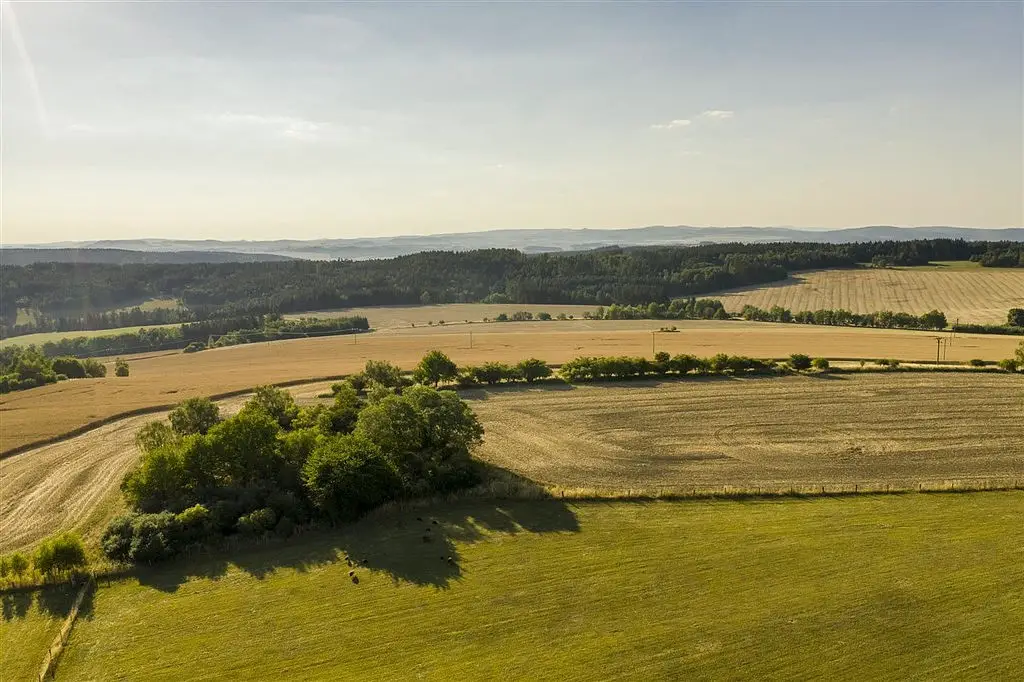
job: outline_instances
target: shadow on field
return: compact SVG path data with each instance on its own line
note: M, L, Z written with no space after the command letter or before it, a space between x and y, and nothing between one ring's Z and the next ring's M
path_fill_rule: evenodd
M139 568L135 574L141 584L166 592L173 592L190 579L217 579L226 575L232 566L260 580L279 570L307 572L329 564L346 562L351 573L339 587L357 587L359 580L376 579L380 573L396 584L405 582L445 589L462 576L459 548L467 544L493 540L503 535L580 532L577 515L562 500L553 498L521 499L467 496L448 501L416 501L386 506L351 524L308 531L287 540L273 540L236 549L222 548L151 568ZM491 472L505 481L517 480L524 485L531 484L504 469Z
M61 585L39 588L13 590L0 594L0 610L3 622L25 618L34 601L39 612L46 617L62 620L69 615L75 598L79 590L78 586ZM93 590L89 590L79 609L79 617L91 618L92 614L92 600Z

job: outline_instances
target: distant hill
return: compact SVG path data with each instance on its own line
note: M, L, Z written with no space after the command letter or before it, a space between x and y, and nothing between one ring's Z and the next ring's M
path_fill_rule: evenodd
M127 262L215 262L216 254L224 254L224 261L270 260L269 254L294 258L322 260L336 259L359 260L388 258L426 251L463 251L492 248L513 248L529 253L579 251L614 246L628 246L741 242L795 242L840 243L886 240L908 241L918 239L948 238L975 241L1024 241L1024 228L988 229L937 226L933 227L913 227L871 226L832 230L823 230L765 227L720 227L652 226L626 229L540 229L500 230L450 234L344 239L242 241L145 239L84 242L67 242L43 245L47 248L93 250L129 249L137 253L177 252L179 258L186 253L203 253L197 261L122 261Z
M293 260L289 256L278 254L256 253L244 253L218 250L210 251L182 250L178 251L160 250L133 250L85 246L78 248L0 248L0 264L21 266L41 262L124 264L132 263L153 264L221 263L236 262L264 262Z

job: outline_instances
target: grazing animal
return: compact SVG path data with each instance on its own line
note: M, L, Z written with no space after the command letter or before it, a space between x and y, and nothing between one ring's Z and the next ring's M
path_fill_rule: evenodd
M422 540L424 543L428 543L431 542L431 537L427 535L423 535L425 536L422 536Z
M354 570L350 570L348 574L349 574L350 577L355 575L355 571Z
M423 521L422 517L417 517L416 520L421 522Z
M358 576L352 576L352 582L355 584L359 584L359 580Z
M437 525L438 523L439 522L435 519L431 521L433 525Z

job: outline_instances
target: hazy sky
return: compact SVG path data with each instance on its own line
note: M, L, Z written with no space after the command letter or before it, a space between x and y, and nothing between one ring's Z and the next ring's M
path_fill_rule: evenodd
M971 2L614 3L499 3L3 2L2 89L3 242L8 243L145 236L235 239L346 237L525 227L624 227L656 224L842 226L877 224L1003 227L1024 225L1024 91L1022 87L1024 4Z

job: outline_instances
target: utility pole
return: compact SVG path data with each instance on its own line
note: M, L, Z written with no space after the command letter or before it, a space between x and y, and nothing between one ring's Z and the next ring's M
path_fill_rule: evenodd
M473 335L471 331L469 333L469 348L472 349L473 347Z
M656 332L652 330L651 335L652 333L652 359L655 354L656 354L655 347Z
M940 354L942 342L942 337L936 337L937 344L936 359L937 365L940 361Z

